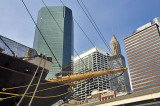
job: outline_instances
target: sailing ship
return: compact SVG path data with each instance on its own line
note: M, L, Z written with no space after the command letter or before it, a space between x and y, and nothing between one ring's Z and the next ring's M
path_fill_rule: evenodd
M45 80L45 78L53 64L51 59L50 57L46 57L41 54L38 55L36 51L33 49L25 46L7 38L0 36L0 106L28 106L29 102L32 106L50 106L56 102L61 99L65 100L66 95L71 92L71 88L76 85L73 82L77 81L86 80L104 75L111 74L118 72L125 71L128 69L126 68L103 70L92 72L77 74L69 75L61 77ZM37 86L38 84L38 88L39 89L35 90ZM35 96L33 97L34 92ZM43 70L43 74L41 74L42 72ZM32 97L32 101L31 103L31 99ZM39 82L39 84L36 83ZM23 99L21 98L24 97Z
M51 58L42 56L43 55L37 55L36 51L35 50L25 46L21 44L2 36L0 36L0 93L0 106L15 106L19 101L21 97L20 95L14 95L17 94L23 94L28 86L27 86L30 82L38 66L39 65L39 66L38 70L32 83L32 85L35 85L29 88L28 92L34 92L34 90L38 81L41 72L43 68L44 63L46 60L46 65L45 65L43 74L39 85L38 90L42 90L44 91L36 92L36 96L39 96L40 98L35 97L32 103L32 106L50 106L54 103L60 99L62 99L65 95L54 97L54 96L62 94L68 92L68 85L61 86L54 89L55 86L63 85L53 82L52 82L45 80L46 75L49 73L49 70L52 66ZM28 106L31 97L25 97L21 103L20 106ZM29 93L31 94L27 94L28 96L32 96L33 93ZM41 60L41 64L40 65L39 64ZM8 93L13 93L11 94L6 94ZM44 90L47 89L49 90Z

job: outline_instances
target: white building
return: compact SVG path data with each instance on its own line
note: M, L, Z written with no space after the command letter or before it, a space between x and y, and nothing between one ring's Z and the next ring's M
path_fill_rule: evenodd
M99 48L95 47L91 49L85 52L84 52L78 56L74 58L74 73L83 73L88 71L92 71L103 70L108 68L108 53L107 53L103 50ZM100 91L110 88L109 85L109 79L108 75L105 75L103 76L91 79L89 81L81 82L83 83L78 83L76 88L74 88L74 94L77 98L78 96L80 100L85 101L85 98L90 95L93 90L96 89Z

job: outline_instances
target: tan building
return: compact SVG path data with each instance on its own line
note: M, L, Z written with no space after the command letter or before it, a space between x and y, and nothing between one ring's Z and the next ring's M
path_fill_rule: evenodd
M77 106L75 105L79 106L77 105L82 105L84 102L76 100L70 100L69 102L64 104L63 106Z
M95 90L91 93L91 96L87 96L86 99L86 103L89 103L98 101L102 101L114 98L116 97L116 92L111 90L107 90L109 89L101 91Z
M106 100L102 101L99 101L90 103L82 104L82 106L160 106L160 88L155 88L157 89L148 90L141 92L134 92L133 94L129 94L122 96L111 99Z

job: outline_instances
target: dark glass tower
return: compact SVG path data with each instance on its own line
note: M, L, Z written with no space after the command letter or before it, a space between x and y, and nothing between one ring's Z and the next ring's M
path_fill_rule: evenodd
M49 11L50 9L51 14L48 12L47 8L44 7L40 9L38 16L37 24L40 30L44 36L49 45L56 57L61 66L63 66L63 68L62 75L66 75L71 73L71 67L73 52L73 22L72 13L71 9L68 8L64 6L56 6L52 7L48 7ZM48 48L41 35L40 34L40 33L36 28L34 41L33 48L37 50L38 53L41 53L47 56L53 57L52 58L53 64L53 66L46 78L47 79L49 79L55 77L55 74L61 72L61 70L55 59Z

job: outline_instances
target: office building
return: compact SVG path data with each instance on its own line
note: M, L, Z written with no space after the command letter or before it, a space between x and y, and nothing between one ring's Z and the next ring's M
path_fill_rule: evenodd
M74 58L74 73L83 73L88 71L92 71L103 70L108 68L108 63L107 56L108 58L108 53L107 53L101 49L97 47L95 47L91 49L85 52L84 52L78 56ZM104 75L96 78L91 79L88 81L86 81L78 83L76 88L74 88L74 96L76 97L80 97L77 99L84 101L85 101L86 97L91 95L91 92L96 89L97 90L101 91L110 88L109 83L109 79L108 75Z
M111 89L116 91L117 95L124 93L123 94L129 93L131 90L130 84L128 71L125 71L122 75L122 72L117 73L110 75L110 81L111 79L110 83ZM120 45L115 36L116 35L113 35L111 40L110 43L111 56L109 57L108 58L108 67L113 69L122 67L126 67L125 60L124 56L121 54L121 50Z
M153 19L152 21L139 28L132 34L124 38L127 55L129 66L131 79L133 91L136 92L147 90L147 89L160 88L160 26L159 28L160 22L160 17Z
M66 75L71 73L71 66L73 54L73 22L72 13L71 9L68 8L64 6L57 6L53 7L49 7L47 8L51 11L49 12L46 7L41 8L39 12L38 17L37 24L40 30L44 37L54 54L60 64L63 68L62 75ZM46 79L49 79L55 77L55 74L61 72L61 69L58 64L51 52L47 46L38 29L36 29L35 34L34 43L33 47L37 50L38 53L42 53L46 55L52 57L53 65L53 66L48 75Z

